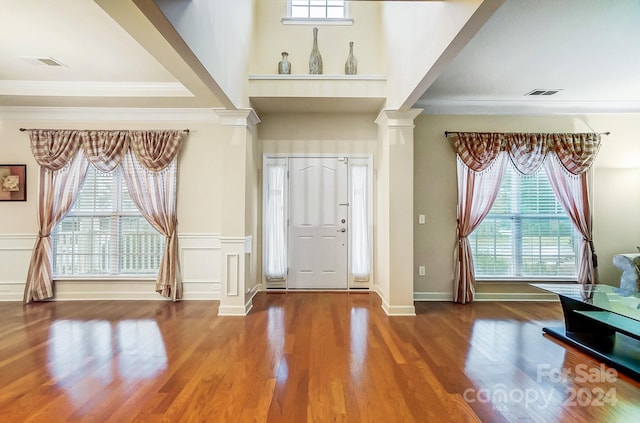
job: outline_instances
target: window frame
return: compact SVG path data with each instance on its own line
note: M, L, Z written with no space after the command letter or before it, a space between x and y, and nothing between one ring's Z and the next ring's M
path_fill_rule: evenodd
M87 172L95 171L99 173L114 175L111 179L111 190L112 208L108 209L92 211L84 210L74 211L75 203L64 218L54 227L51 234L52 240L53 276L54 280L136 280L140 281L156 279L164 248L159 249L158 262L158 268L148 273L130 273L122 272L120 260L123 255L121 251L122 241L122 218L135 217L143 220L155 231L160 241L165 242L164 236L149 224L146 219L139 210L123 210L125 192L120 190L121 184L124 184L124 177L120 168L115 169L109 173L102 172L91 165ZM75 274L57 274L55 267L57 250L56 246L59 227L63 225L65 219L74 217L83 218L109 218L109 252L107 257L109 264L108 273ZM86 179L81 189L85 187ZM81 194L79 194L75 201L79 199ZM117 171L119 175L115 176Z
M344 16L341 18L317 18L307 17L305 18L292 16L292 0L287 0L287 5L286 16L281 19L282 24L289 25L332 25L336 26L347 25L353 25L354 19L349 16L348 0L344 0L343 4ZM327 5L325 0L325 10L332 6ZM312 6L308 5L309 9ZM307 1L309 4L310 0Z
M578 242L581 237L570 218L563 209L563 216L550 213L522 213L518 212L502 213L488 213L478 227L469 235L474 265L475 280L479 282L519 282L528 283L532 281L539 282L549 281L558 282L577 282L579 246ZM525 254L523 254L522 229L522 222L527 219L558 219L558 217L568 222L571 228L575 251L575 266L573 275L566 275L554 276L548 275L534 276L522 275L521 271ZM502 276L498 275L478 275L477 272L475 248L473 244L473 235L480 227L484 223L488 223L492 218L497 220L504 219L511 220L515 233L512 237L512 254L510 255L512 262L510 263L514 270L514 274ZM522 195L521 182L515 181L518 186L517 199L519 200ZM511 168L517 175L518 172L511 163L507 163L508 168L505 173ZM537 171L545 172L542 167ZM500 189L502 189L503 178ZM517 248L513 246L517 244Z

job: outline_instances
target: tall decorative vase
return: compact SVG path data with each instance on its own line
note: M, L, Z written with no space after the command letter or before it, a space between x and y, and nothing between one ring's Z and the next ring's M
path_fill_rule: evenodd
M278 64L278 74L290 74L291 72L291 65L287 58L288 58L288 53L286 52L282 52L281 55L282 55L282 59Z
M350 42L349 43L349 53L347 59L345 63L345 74L348 75L356 75L357 73L357 61L353 53L353 46L354 42L352 41Z
M323 74L323 66L322 57L320 53L318 48L317 37L318 30L315 26L313 29L313 47L310 55L309 62L309 74Z

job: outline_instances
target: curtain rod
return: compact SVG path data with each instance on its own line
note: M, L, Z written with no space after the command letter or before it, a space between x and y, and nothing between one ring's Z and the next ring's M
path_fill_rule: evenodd
M31 129L25 128L19 128L19 131L23 132ZM183 132L188 134L190 131L189 129L185 129L181 132ZM135 131L134 129L133 131Z
M467 131L469 132L461 131L445 131L444 133L446 138L449 134L456 133L490 133L488 132L481 132ZM604 135L610 135L610 132L605 132L601 133L597 133L595 134Z

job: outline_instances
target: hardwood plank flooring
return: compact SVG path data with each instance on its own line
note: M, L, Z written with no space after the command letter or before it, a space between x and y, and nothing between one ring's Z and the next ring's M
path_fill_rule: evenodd
M640 422L640 384L542 333L542 326L563 324L560 303L474 303L466 305L432 302L416 303L417 317L387 317L381 309L379 296L372 293L262 293L256 296L252 313L246 317L217 317L218 302L192 301L180 303L123 301L59 302L28 304L0 303L0 422L429 422Z

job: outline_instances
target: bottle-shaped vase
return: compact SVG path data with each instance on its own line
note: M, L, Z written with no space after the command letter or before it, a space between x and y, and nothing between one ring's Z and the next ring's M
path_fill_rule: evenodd
M313 29L313 45L309 60L309 74L323 74L323 66L322 57L318 48L317 38L318 30L315 26Z
M353 46L354 42L352 41L350 42L349 43L349 53L347 59L345 63L345 74L348 75L356 75L357 73L357 61L353 53Z

